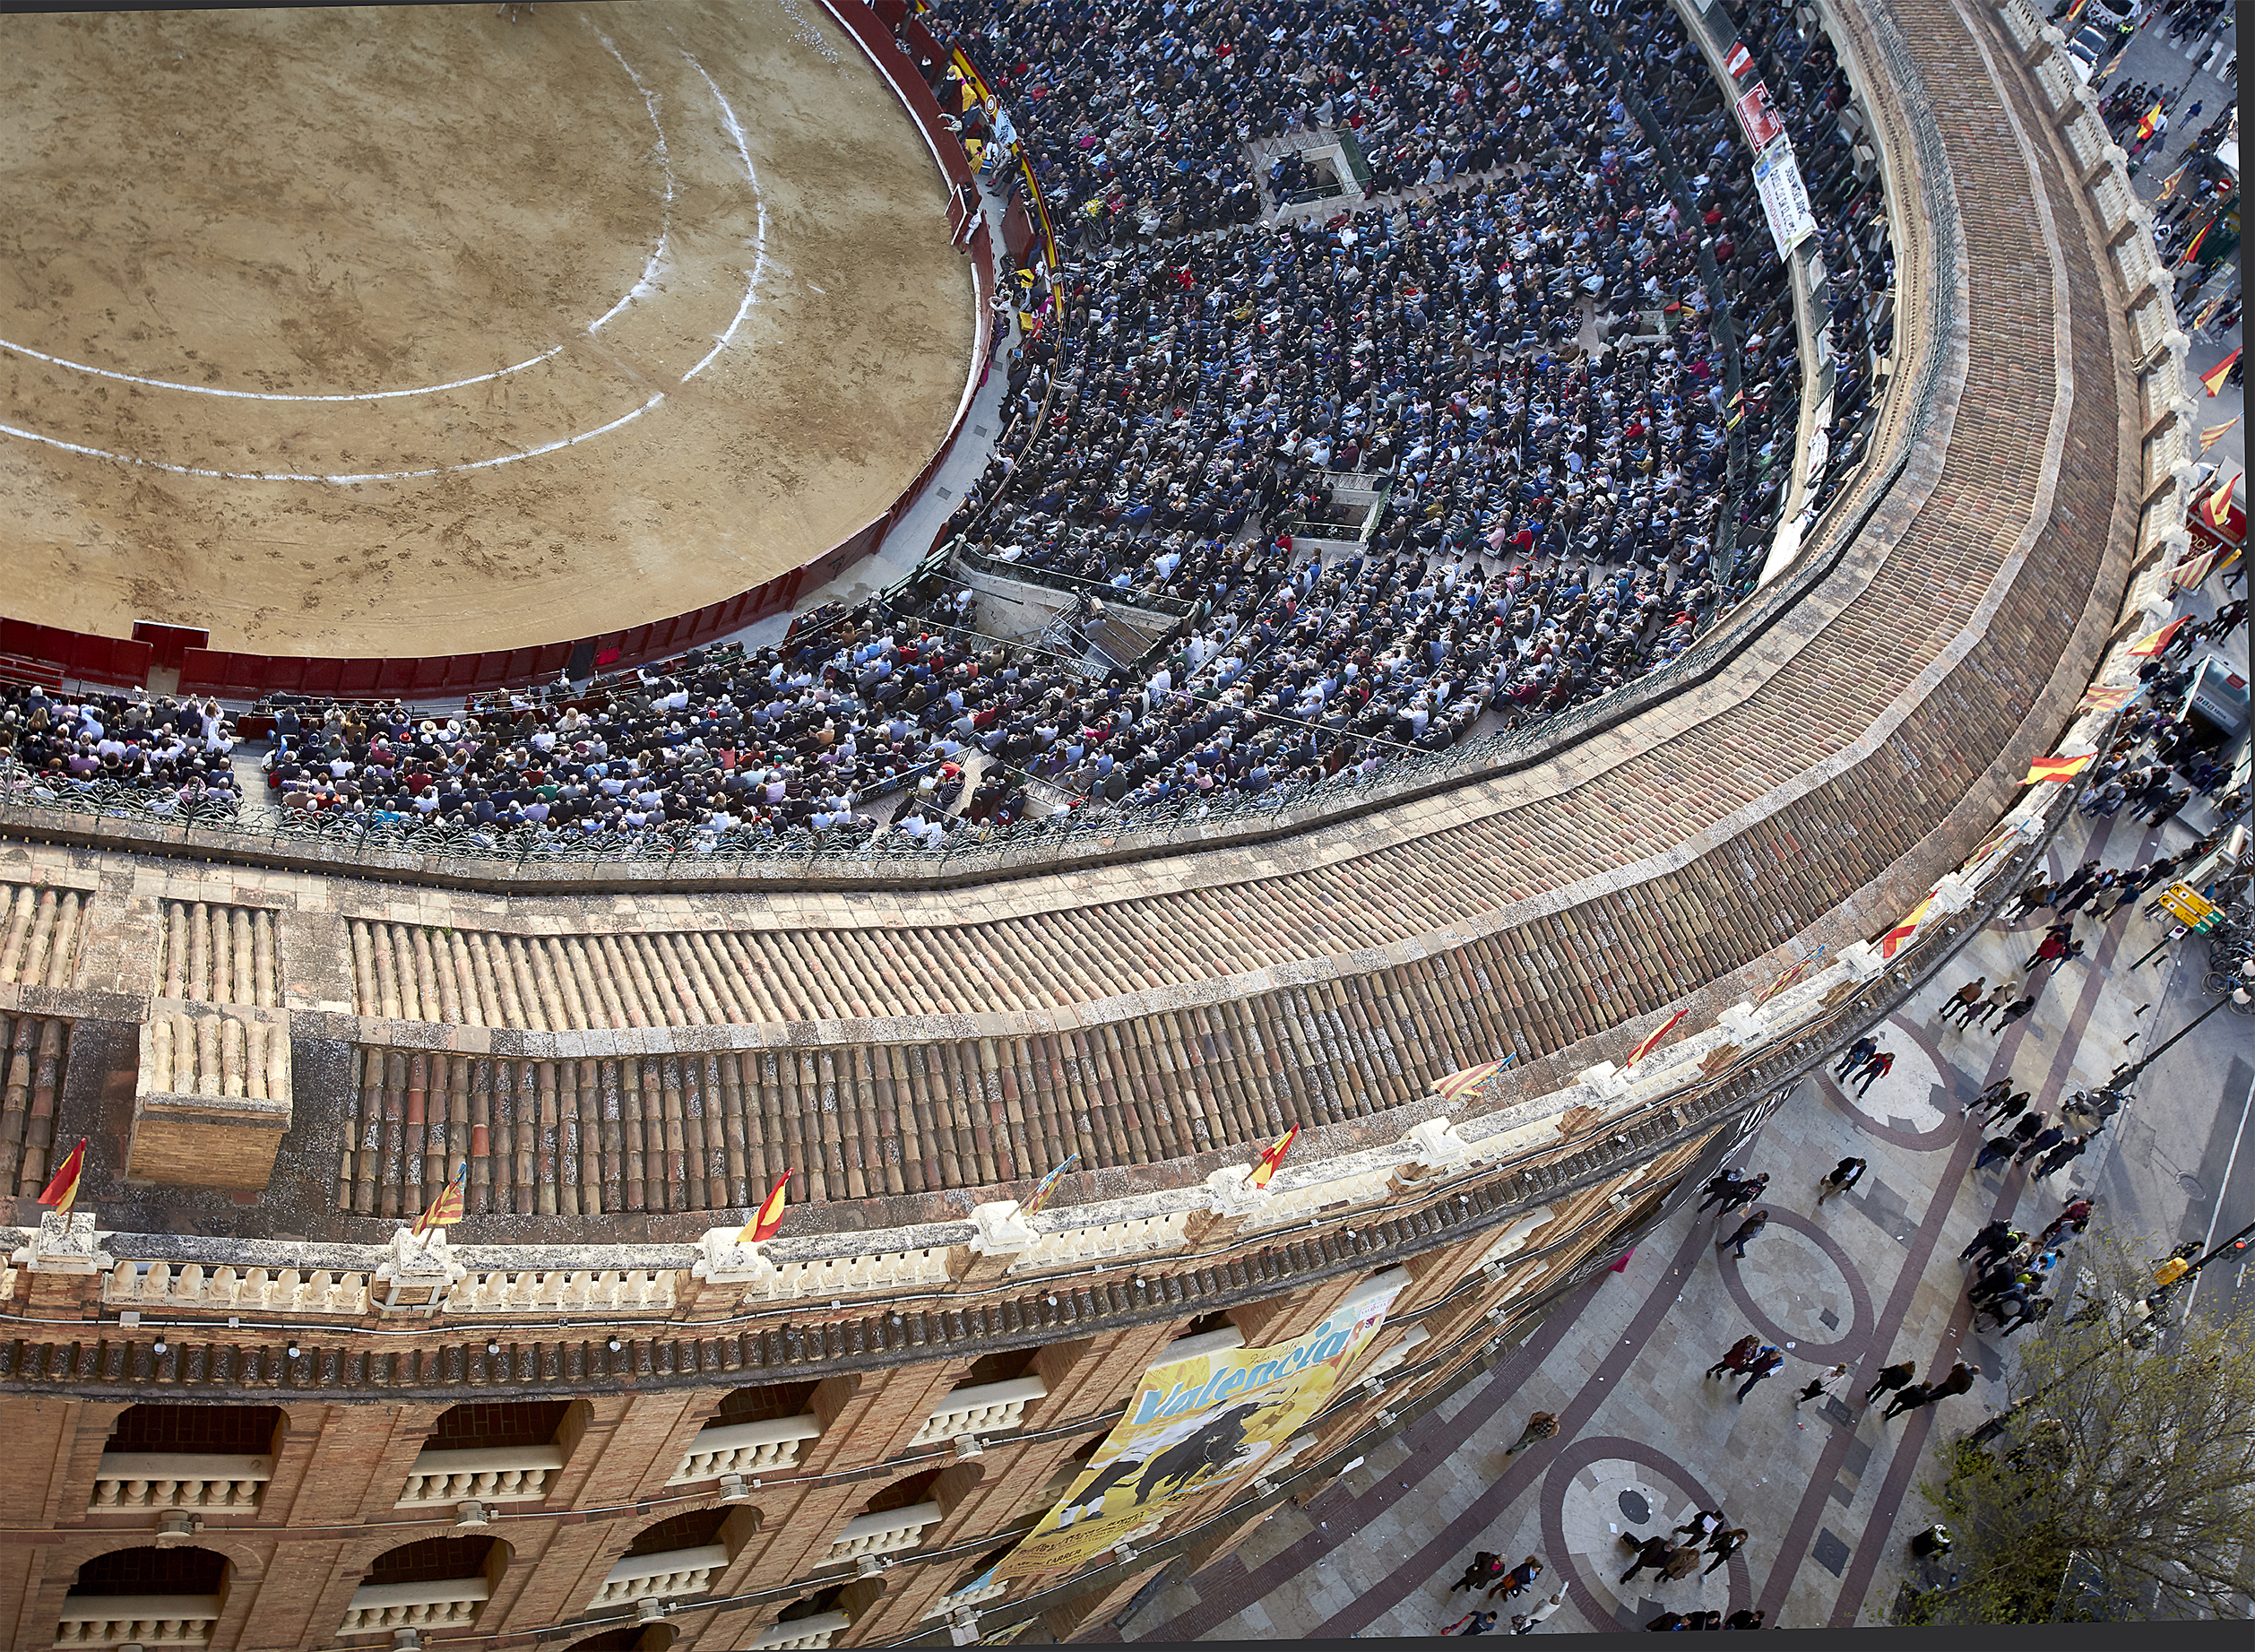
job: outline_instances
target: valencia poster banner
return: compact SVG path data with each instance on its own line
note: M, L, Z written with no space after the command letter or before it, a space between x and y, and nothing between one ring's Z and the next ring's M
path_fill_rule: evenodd
M1080 1565L1156 1528L1175 1504L1254 1475L1323 1406L1338 1380L1379 1330L1400 1284L1350 1300L1318 1327L1286 1345L1199 1354L1149 1368L1122 1416L1059 1502L991 1575L1003 1579Z

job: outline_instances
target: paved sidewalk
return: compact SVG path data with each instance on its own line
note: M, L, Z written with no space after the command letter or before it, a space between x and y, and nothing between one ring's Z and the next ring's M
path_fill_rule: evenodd
M2033 1232L2094 1179L2120 1180L2096 1152L2032 1189L2023 1170L1974 1172L1982 1136L1959 1110L1986 1082L2009 1072L2049 1111L2073 1089L2097 1085L2149 1035L2154 1043L2199 1010L2198 957L2180 961L2195 981L2140 1017L2137 1008L2161 996L2164 964L2127 967L2166 932L2131 906L2105 924L2078 918L2087 954L2043 983L2035 1012L1998 1034L1939 1026L1933 1012L1965 979L2017 980L2051 912L1982 931L1879 1035L1897 1062L1861 1101L1824 1075L1806 1081L1735 1159L1741 1169L1769 1172L1770 1226L1735 1263L1715 1242L1738 1221L1680 1214L1636 1250L1624 1275L1601 1275L1553 1314L1511 1362L1439 1408L1301 1511L1288 1505L1231 1558L1160 1593L1124 1630L1128 1639L1430 1634L1467 1609L1447 1587L1476 1549L1545 1561L1544 1594L1568 1586L1554 1630L1639 1627L1663 1610L1765 1608L1772 1627L1844 1626L1883 1621L1908 1566L1905 1548L1933 1450L1999 1405L2013 1339L1972 1334L1958 1252L1977 1228L2001 1213ZM2142 1098L2107 1131L2134 1140L2150 1113L2173 1137L2215 1136L2225 1075L2248 1025L2229 1014L2215 1016L2169 1055L2193 1082L2166 1087L2157 1067ZM1801 1386L1839 1359L1855 1368L1857 1400L1879 1367L1907 1358L1935 1377L1962 1354L1985 1372L1972 1392L1883 1424L1878 1408L1791 1402ZM1620 1535L1650 1535L1715 1506L1751 1534L1747 1547L1704 1579L1615 1581L1629 1559ZM2090 857L2128 865L2190 841L2187 824L2148 829L2128 816L2066 827L2049 857L2054 876ZM2149 1178L2123 1198L2135 1231L2199 1235L2215 1189ZM1750 1329L1789 1350L1786 1369L1737 1404L1734 1386L1699 1374ZM1817 1208L1818 1179L1846 1155L1870 1162L1860 1185ZM1535 1409L1558 1414L1561 1433L1512 1460L1503 1452Z

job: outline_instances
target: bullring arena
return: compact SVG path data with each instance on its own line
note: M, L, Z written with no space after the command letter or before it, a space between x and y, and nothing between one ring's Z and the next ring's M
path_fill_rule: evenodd
M209 630L214 649L313 655L438 655L540 644L685 613L808 562L885 511L937 450L963 397L974 316L969 271L948 240L946 184L899 99L843 30L808 0L768 4L546 6L524 27L474 7L69 14L10 20L4 102L8 147L4 448L0 469L12 618L123 637L136 619Z
M2027 0L1464 8L1402 8L1231 83L1280 6L1139 68L1105 55L1188 16L1015 4L634 4L493 8L8 20L4 118L46 147L6 177L8 685L0 693L0 1414L24 1464L1 1485L0 1643L24 1646L692 1651L1205 1635L1286 1579L1351 1633L1412 1586L1316 1563L1471 1427L1551 1400L1528 1376L1646 1246L1634 1336L1707 1338L1656 1236L1747 1144L1833 1127L1918 1148L1945 1139L1801 1087L1933 981L2054 848L2074 788L2026 777L2106 746L2185 548L2192 431L2172 295L2107 133ZM1759 1414L1715 1467L1791 1465L1801 1504L1698 1586L1712 1605L1845 1626L1896 1576L1894 1513L1931 1418L1871 1442ZM1544 1544L1587 1629L1641 1623L1607 1510L1713 1504L1624 1398L1610 1346L1557 1448L1449 1466L1475 1513L1543 1483ZM1873 1303L1942 1336L1917 1270L1862 1288L1972 1209L1971 1145L1948 1137L1929 1212L1880 1200L1859 1257L1801 1216L1780 1221L1855 1289L1748 1308L1869 1369L1888 1354ZM1270 1414L1240 1406L1124 1489L1128 1422L1255 1380ZM1732 94L1760 77L1808 186L1760 198ZM288 668L445 656L480 660L475 679ZM587 644L695 610L694 631ZM82 1140L69 1211L40 1200Z

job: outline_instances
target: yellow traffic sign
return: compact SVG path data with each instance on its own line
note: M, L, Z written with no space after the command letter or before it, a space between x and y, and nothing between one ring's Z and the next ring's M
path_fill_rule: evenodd
M2199 925L2216 913L2219 909L2188 885L2181 882L2172 885L2158 896L2159 904L2173 915L2188 925Z

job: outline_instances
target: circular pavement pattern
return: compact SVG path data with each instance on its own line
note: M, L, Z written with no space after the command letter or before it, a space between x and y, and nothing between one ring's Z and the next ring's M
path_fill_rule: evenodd
M1825 1364L1855 1357L1874 1325L1869 1293L1845 1250L1812 1219L1767 1205L1772 1215L1767 1228L1750 1241L1743 1262L1724 1249L1719 1256L1723 1282L1752 1328L1782 1349L1790 1341L1789 1358ZM1805 1383L1791 1363L1769 1383ZM1735 1339L1717 1332L1716 1355Z
M1633 1548L1620 1542L1625 1532L1638 1539L1667 1533L1699 1509L1724 1506L1683 1466L1637 1440L1599 1435L1574 1440L1551 1464L1542 1484L1542 1527L1548 1567L1542 1595L1555 1592L1554 1578L1571 1581L1569 1597L1591 1622L1638 1629L1661 1610L1732 1612L1751 1603L1751 1579L1741 1552L1715 1570L1669 1583L1648 1569L1625 1585L1616 1581L1633 1558ZM1623 1509L1639 1502L1649 1510L1649 1520L1636 1526L1624 1518Z

